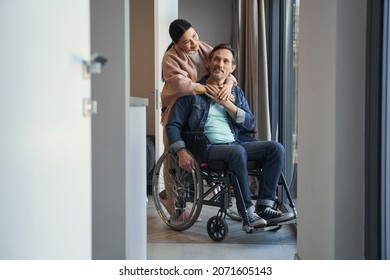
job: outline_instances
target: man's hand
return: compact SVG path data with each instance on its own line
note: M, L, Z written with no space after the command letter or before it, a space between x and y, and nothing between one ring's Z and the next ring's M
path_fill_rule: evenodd
M206 85L206 89L207 93L208 93L216 98L218 98L221 100L225 100L223 101L229 100L233 102L235 101L235 99L231 92L232 88L232 85L228 84L225 84L221 86L213 85Z
M219 86L213 85L207 85L207 92L204 94L208 97L215 102L223 106L227 109L229 106L230 105L234 105L233 101L232 101L228 98L220 98L219 93Z
M224 107L231 117L234 119L236 118L238 108L237 107L230 99L224 100L225 99L220 99L217 93L208 91L204 94L207 96L212 100L217 103ZM211 84L210 87L213 87ZM208 84L207 88L209 86Z
M184 169L190 172L195 169L195 163L193 157L189 154L185 148L181 148L177 153L179 160L179 166Z

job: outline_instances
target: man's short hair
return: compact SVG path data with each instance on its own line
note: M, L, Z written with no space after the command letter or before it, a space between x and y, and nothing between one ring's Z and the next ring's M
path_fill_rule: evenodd
M209 56L210 61L211 60L215 52L220 49L225 49L230 50L233 56L232 64L234 65L236 64L237 54L236 50L232 48L229 44L225 43L221 43L214 47Z

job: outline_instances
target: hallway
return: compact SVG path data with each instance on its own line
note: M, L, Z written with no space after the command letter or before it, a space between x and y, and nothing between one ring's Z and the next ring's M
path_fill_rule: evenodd
M148 221L148 236L147 259L152 260L180 260L233 259L286 260L293 260L296 253L296 235L293 229L288 226L283 226L279 231L275 232L268 231L251 234L247 234L241 230L242 223L227 218L228 228L229 232L227 237L222 243L217 243L210 239L207 233L206 226L208 219L217 213L217 208L208 206L203 206L201 214L201 221L197 222L188 230L181 232L176 232L165 225L158 215L155 209L153 199L150 195L148 198L148 209L147 213Z

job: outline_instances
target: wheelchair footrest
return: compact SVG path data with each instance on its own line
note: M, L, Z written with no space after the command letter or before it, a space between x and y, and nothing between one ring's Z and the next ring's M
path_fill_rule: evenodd
M242 226L242 230L249 234L260 232L271 231L276 231L282 227L280 226L296 223L296 218L293 219L288 221L286 221L274 224L268 225L264 227L255 227L247 225Z
M265 227L279 226L286 225L290 224L297 223L297 219L295 218L294 218L290 220L277 223L268 225Z

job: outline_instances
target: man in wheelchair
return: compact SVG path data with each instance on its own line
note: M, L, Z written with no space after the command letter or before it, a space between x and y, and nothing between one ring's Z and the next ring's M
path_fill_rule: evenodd
M285 153L284 147L280 143L273 141L258 141L245 132L254 129L254 117L245 98L244 93L238 86L233 86L232 91L234 101L227 99L220 99L217 95L227 76L235 70L236 64L236 51L227 44L220 44L213 49L210 55L208 65L210 72L209 77L205 77L201 82L206 85L207 91L203 94L182 97L177 100L173 108L166 126L166 130L171 152L178 155L179 166L188 171L195 169L194 158L187 152L185 143L181 134L182 130L197 131L203 131L208 141L208 161L223 161L227 163L229 169L235 173L239 185L234 187L240 188L244 200L245 210L237 203L238 208L240 212L245 211L251 226L256 227L263 227L267 225L279 223L293 219L294 215L290 213L283 213L279 210L274 208L276 197L276 188L283 168ZM260 184L259 197L256 202L256 206L252 203L247 165L247 161L256 161L262 164L262 174L260 178Z

